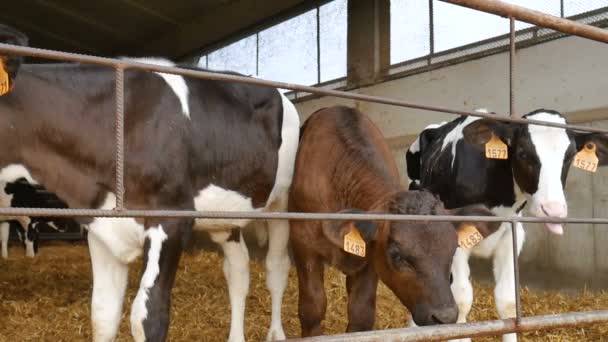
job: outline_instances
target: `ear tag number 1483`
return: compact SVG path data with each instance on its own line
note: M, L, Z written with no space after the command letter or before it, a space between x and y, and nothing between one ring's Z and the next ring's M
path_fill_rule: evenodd
M356 255L361 257L365 257L366 253L366 246L365 242L357 229L351 224L350 230L344 237L344 242L343 249L348 253Z
M458 238L458 246L466 250L470 249L478 244L483 240L483 236L479 232L475 226L471 224L462 224L459 228L457 232Z

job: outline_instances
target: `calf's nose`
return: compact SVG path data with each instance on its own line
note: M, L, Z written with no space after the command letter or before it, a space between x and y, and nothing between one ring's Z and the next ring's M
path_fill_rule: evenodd
M547 217L558 218L563 218L567 216L567 208L566 204L558 202L547 202L540 205L543 212ZM544 223L545 227L553 234L562 235L563 233L563 227L561 223Z
M455 305L440 309L431 311L431 320L436 324L445 324L456 323L458 316L458 309Z
M558 202L548 202L541 204L541 208L544 214L548 217L562 218L567 216L567 208L566 204Z

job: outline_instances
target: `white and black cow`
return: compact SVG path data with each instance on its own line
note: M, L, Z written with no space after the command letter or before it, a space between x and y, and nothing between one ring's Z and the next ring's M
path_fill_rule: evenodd
M0 232L1 252L2 258L8 258L8 241L11 221L15 222L17 227L16 231L25 246L27 257L34 257L38 250L39 240L38 242L39 232L41 227L48 228L59 232L76 231L80 230L80 225L76 220L66 217L36 217L12 216L10 217L0 217ZM37 208L67 208L67 204L57 197L56 195L45 190L42 186L30 183L25 178L21 178L14 182L0 182L0 207L6 208L11 207L16 208L20 207Z
M274 88L230 82L199 79L186 79L181 76L132 70L125 70L125 207L132 209L190 210L215 211L286 210L299 134L299 118L294 105ZM115 71L104 67L74 64L22 65L17 74L19 58L5 55L2 59L9 68L12 90L0 98L0 178L6 181L27 174L66 201L70 208L112 209L116 206L114 146ZM153 218L96 218L89 223L88 239L93 272L92 317L94 341L110 341L115 338L119 324L127 281L128 264L143 254L144 268L130 315L132 334L136 341L165 341L169 323L171 290L181 253L193 226L199 229L222 228L212 234L213 240L221 245L225 254L224 271L228 285L232 314L229 341L243 341L244 310L249 281L248 251L239 230L250 220ZM290 262L287 253L288 221L270 220L268 230L267 283L272 299L272 317L268 339L285 338L281 322L281 303ZM25 45L27 39L14 29L0 26L0 41ZM154 64L175 65L164 59L147 59L139 61Z
M411 189L424 188L438 195L448 208L481 203L491 208L494 213L500 216L519 216L526 205L533 216L540 217L562 218L567 216L567 205L564 193L565 181L574 156L588 142L596 142L600 165L608 160L606 152L606 139L599 134L570 132L564 129L537 125L528 125L503 122L470 116L464 116L450 122L430 126L423 130L406 153L407 170ZM453 261L452 269L453 279L452 290L459 309L458 322L465 322L472 305L473 297L468 260L471 255L486 258L493 258L495 282L495 300L498 313L501 318L515 317L512 235L509 223L504 223L499 230L468 251L458 248ZM508 147L508 160L486 159L484 147L493 134L500 138ZM565 124L565 118L556 111L541 109L527 114L523 118ZM519 254L526 235L521 224L517 224L517 249ZM546 223L545 227L552 233L563 235L563 227L559 224ZM516 334L503 336L504 341L516 341Z

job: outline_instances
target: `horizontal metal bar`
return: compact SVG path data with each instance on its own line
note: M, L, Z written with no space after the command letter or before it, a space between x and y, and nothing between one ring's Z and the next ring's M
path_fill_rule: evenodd
M496 0L440 0L442 1L497 15L504 17L512 17L518 20L538 26L553 29L565 33L605 43L608 43L608 30L601 29L593 26L579 23L571 20L565 19L505 2Z
M457 338L491 336L500 335L507 333L545 330L568 327L602 323L608 322L608 310L598 310L600 311L579 312L549 315L526 317L522 318L520 324L516 326L515 319L497 320L458 324L452 324L374 331L326 336L319 336L311 338L294 339L290 341L340 342L351 342L408 341L406 342L444 340Z
M111 67L120 67L126 69L134 69L174 74L197 78L261 85L323 95L384 104L423 110L459 115L487 118L499 121L555 127L587 132L608 133L608 130L597 128L518 118L512 118L505 115L455 110L411 103L405 101L377 96L306 86L296 84L265 80L256 78L221 73L148 64L125 59L116 59L56 51L5 44L0 44L0 53L10 53L35 57L86 63L101 65Z
M164 218L198 218L219 219L223 218L240 219L285 219L308 220L377 220L400 221L459 221L501 222L556 223L579 223L608 224L608 218L554 218L486 216L425 215L370 214L338 213L309 213L299 212L223 211L164 210L115 210L81 209L30 208L0 208L0 216L66 217L113 217L120 218L131 217Z

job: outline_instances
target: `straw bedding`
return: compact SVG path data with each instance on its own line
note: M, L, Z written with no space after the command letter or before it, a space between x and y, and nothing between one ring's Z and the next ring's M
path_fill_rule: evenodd
M33 260L24 258L21 248L13 247L9 250L9 261L0 260L0 341L63 341L90 340L89 305L92 284L88 251L85 244L54 243L43 246L40 256ZM221 267L221 256L213 252L195 252L183 255L173 292L172 321L169 336L170 341L224 341L227 337L230 320L229 301ZM523 288L522 302L525 315L534 315L608 308L608 293L586 292L571 296L554 292L540 293ZM263 340L269 323L270 311L270 299L265 287L263 263L252 261L250 294L248 298L246 318L246 335L248 340L255 341ZM342 333L346 326L345 312L346 302L343 276L338 272L331 270L326 273L326 287L328 295L328 310L324 326L327 333ZM608 324L525 334L523 341L608 341ZM407 313L388 289L382 286L379 290L376 328L381 329L404 327ZM299 336L299 323L297 317L297 288L295 271L292 267L283 306L283 318L286 334L290 337ZM496 319L491 287L475 284L476 301L469 317L471 320ZM141 268L141 262L131 268L126 310L130 305L137 288L136 280ZM119 341L130 341L128 315L125 309L119 335ZM495 338L475 339L481 341L496 341L500 339Z

